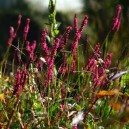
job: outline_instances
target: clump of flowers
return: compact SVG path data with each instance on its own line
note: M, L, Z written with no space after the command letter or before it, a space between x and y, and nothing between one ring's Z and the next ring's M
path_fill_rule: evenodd
M121 92L125 90L125 84L121 81L123 76L127 75L128 71L118 72L112 76L110 70L112 67L112 59L113 53L111 52L102 50L101 44L97 43L93 49L92 47L92 54L80 65L79 59L83 55L79 55L79 46L80 40L82 36L83 31L88 22L88 16L86 15L82 21L80 28L79 29L79 25L77 15L74 16L73 26L67 26L64 34L55 33L55 31L59 32L55 25L57 25L55 18L56 14L54 10L56 6L54 4L52 0L50 0L49 14L49 18L50 34L47 27L43 29L39 43L35 40L31 43L27 37L29 32L30 26L30 18L27 18L23 33L23 40L25 43L15 47L13 44L14 39L17 37L17 32L21 24L21 15L18 16L17 28L15 29L11 26L9 31L8 48L7 55L12 45L18 52L18 59L19 63L14 70L15 58L12 62L12 71L13 73L11 77L4 80L3 77L6 67L8 56L2 61L1 66L1 86L5 85L7 87L5 91L3 89L1 90L0 99L3 111L0 111L0 128L38 128L65 128L78 129L82 126L83 127L95 128L100 127L103 121L106 123L107 118L111 119L111 117L115 118L120 121L120 125L122 120L129 120L128 116L125 117L125 113L129 114L127 99L128 101L128 96ZM112 25L111 30L116 32L119 30L120 26L121 5L118 5L117 8ZM3 94L7 95L11 95L13 97L3 97ZM67 50L67 44L70 45L70 50ZM71 32L73 32L74 37L70 37ZM22 61L23 54L26 60ZM123 105L125 106L126 111L123 110ZM87 36L86 38L87 45L88 43ZM4 116L4 119L1 119L1 116ZM116 83L119 87L117 89ZM82 41L81 45L84 45ZM120 114L117 114L119 110ZM126 119L122 119L124 116ZM115 115L115 110L117 111ZM88 123L93 123L91 125ZM115 79L119 79L118 81Z
M107 69L108 71L111 64L111 61L112 53L108 52L110 53L107 53L107 56L104 60L100 57L102 57L102 54L100 50L100 46L98 43L95 47L93 55L92 54L91 58L89 58L87 66L87 71L90 71L92 75L92 79L94 87L93 85L94 89L95 88L101 84L103 85L102 87L104 88L107 82Z

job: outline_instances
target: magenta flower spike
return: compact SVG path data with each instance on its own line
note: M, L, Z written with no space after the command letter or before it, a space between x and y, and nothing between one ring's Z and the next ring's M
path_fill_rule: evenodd
M28 41L26 41L26 51L29 53L31 50L30 46L30 42Z
M83 20L80 28L79 30L82 34L82 31L85 25L87 25L88 21L88 16L86 15Z
M28 17L26 20L26 24L24 28L24 30L23 39L26 40L27 38L28 33L29 31L29 27L30 19Z
M121 9L122 11L122 6L120 4L117 6L116 15L117 18L120 17Z
M14 29L11 25L10 27L10 31L9 32L10 36L8 40L8 47L11 47L14 37L15 39L15 34Z
M18 18L17 26L16 31L17 32L21 24L22 15L19 15Z
M115 14L111 28L111 30L117 32L119 30L121 22L120 24L120 17L122 9L122 6L120 5L118 5L116 10L116 14Z

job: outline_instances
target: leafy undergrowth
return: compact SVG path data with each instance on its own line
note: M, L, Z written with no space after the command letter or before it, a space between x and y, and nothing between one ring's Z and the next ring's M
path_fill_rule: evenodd
M31 25L29 17L27 18L23 33L23 41L17 41L17 45L13 45L14 40L19 39L18 34L18 30L20 26L22 17L19 14L17 26L15 29L11 26L9 31L10 35L8 42L8 47L6 52L0 65L1 70L0 75L0 129L43 129L47 128L58 129L83 129L81 128L90 129L117 128L124 129L129 126L129 108L128 93L129 76L127 68L128 61L124 62L120 62L117 58L118 62L114 67L112 64L112 59L113 53L109 51L114 38L110 39L110 35L115 35L119 29L120 25L121 5L118 5L116 11L111 28L103 44L102 45L98 44L93 48L88 40L88 36L87 35L85 43L81 43L80 41L84 27L88 22L88 16L85 16L79 29L77 15L74 16L74 25L66 27L64 34L60 34L58 28L60 23L56 22L56 16L55 5L52 0L50 0L49 7L49 20L41 35L41 39L38 44L35 39L31 44L27 37ZM14 51L14 55L13 60L10 60L10 52ZM86 43L88 51L86 52L82 50ZM121 65L123 66L124 63L125 69L121 69ZM92 54L88 54L89 48Z

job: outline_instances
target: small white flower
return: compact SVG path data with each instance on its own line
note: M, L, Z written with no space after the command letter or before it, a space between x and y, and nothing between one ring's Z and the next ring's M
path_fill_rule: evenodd
M44 62L45 64L46 62L46 60L42 57L40 57L40 60Z
M104 62L100 57L98 60L99 65L100 64L104 63Z
M81 121L84 119L84 112L83 111L79 111L78 113L73 119L71 124L73 125L71 126L76 125Z
M98 129L104 129L104 127L103 126L99 126Z
M10 72L10 77L13 77L14 76L13 72Z

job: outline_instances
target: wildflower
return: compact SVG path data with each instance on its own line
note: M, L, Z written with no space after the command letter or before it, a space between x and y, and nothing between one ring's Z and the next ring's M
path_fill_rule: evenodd
M16 75L16 84L15 82L13 94L17 94L20 89L21 91L22 87L21 82L22 74L20 70L18 68Z
M40 60L45 63L46 63L46 60L42 57L40 57Z
M17 23L19 27L21 23L21 21L22 15L19 15L18 18L18 23Z
M79 30L81 33L84 27L88 22L88 16L85 16L83 20L80 28Z
M81 37L82 30L83 30L85 25L87 24L88 20L88 16L85 16L85 18L83 20L80 28L78 32L77 30L75 33L74 39L72 43L71 53L74 58L76 55L76 50L78 46L78 41ZM76 24L75 27L77 27ZM74 18L76 19L76 17ZM75 21L76 21L77 20L75 20ZM74 22L74 24L75 24L75 23Z
M116 13L116 17L120 17L121 9L122 11L122 6L119 4L117 7Z
M14 29L11 25L10 28L10 32L9 30L10 36L8 40L8 47L11 47L13 41L15 37L15 34Z
M66 29L66 31L64 35L60 37L61 41L61 47L60 45L61 51L65 49L64 48L67 42L70 32L72 29L71 25L70 27L69 25Z
M34 40L31 46L29 41L26 41L26 50L28 53L31 60L34 60L34 53L36 46L36 40Z
M28 17L26 20L26 24L24 28L23 39L26 40L29 30L29 26L30 20Z
M16 30L16 34L21 24L21 21L22 15L19 15L18 18L17 26Z
M112 53L110 53L112 52L108 53L106 58L104 60L103 68L105 69L109 67L111 65L111 61Z
M49 57L48 57L50 53L49 49L46 42L46 30L45 28L42 32L41 43L41 49L43 50L44 54L44 58L47 62L49 59Z
M87 71L90 71L91 73L91 79L94 85L93 87L95 88L96 87L100 85L101 83L103 87L106 85L106 78L107 70L110 66L111 65L111 61L112 53L108 53L106 58L104 60L100 58L101 56L100 46L98 43L95 47L93 55L92 54L91 58L89 58L87 66Z
M79 111L77 115L76 114L72 121L71 126L72 124L72 127L77 127L77 126L84 118L84 112L83 111ZM72 128L74 129L76 128Z
M81 35L80 31L79 33L78 31L75 35L74 39L72 43L71 53L74 58L76 55L76 51L78 47L78 40L80 39Z
M29 53L31 50L30 46L30 42L28 41L26 41L26 51Z
M48 47L46 43L46 30L45 28L42 32L41 43L41 47L44 52L45 50L45 55L48 55Z
M49 62L47 62L47 66L48 64L47 69L47 73L46 84L47 86L50 82L52 78L53 74L54 62L54 58L52 58L54 57L50 58Z
M94 55L96 59L100 58L101 57L100 44L97 44L94 49L94 53L96 53Z
M66 32L64 36L64 42L66 43L68 39L69 34L72 29L71 25L70 27L69 25L66 29Z
M60 39L58 38L56 38L55 43L52 49L52 54L51 52L52 56L55 56L58 48L59 47Z
M116 31L116 33L119 29L120 27L120 16L122 8L121 5L118 5L116 10L116 14L115 14L111 28L111 30Z
M21 20L22 16L20 14L18 17L18 21L16 31L14 31L14 29L11 25L10 28L10 32L9 30L10 36L8 40L8 47L11 47L11 45L13 41L17 34L17 32L21 23Z

